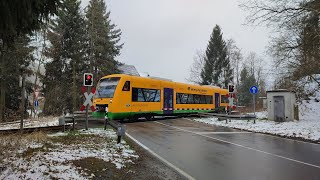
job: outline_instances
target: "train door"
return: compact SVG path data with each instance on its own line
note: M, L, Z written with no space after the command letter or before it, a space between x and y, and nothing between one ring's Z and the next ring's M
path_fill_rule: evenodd
M173 89L171 88L164 88L164 92L163 111L164 114L173 114L173 108L174 110L173 103Z
M220 94L219 93L215 93L215 108L219 108L220 106Z

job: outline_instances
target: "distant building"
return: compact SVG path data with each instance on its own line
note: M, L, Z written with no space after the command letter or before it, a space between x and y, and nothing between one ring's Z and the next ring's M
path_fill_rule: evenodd
M135 67L136 66L131 65L127 65L126 64L122 65L118 67L121 72L121 73L135 76L140 76L140 75Z

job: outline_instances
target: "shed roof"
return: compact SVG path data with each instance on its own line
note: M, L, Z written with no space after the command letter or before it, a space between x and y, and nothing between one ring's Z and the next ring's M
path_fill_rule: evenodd
M267 93L278 92L289 92L294 93L296 92L291 90L285 89L278 89L274 90L266 91Z

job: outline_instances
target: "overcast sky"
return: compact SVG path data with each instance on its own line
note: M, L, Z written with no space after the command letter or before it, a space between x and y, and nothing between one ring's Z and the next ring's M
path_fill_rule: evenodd
M238 6L241 1L233 0L110 0L106 2L108 11L111 11L111 19L122 31L122 35L121 39L124 44L121 54L117 59L121 62L135 66L139 72L147 72L152 76L156 76L171 79L178 82L187 82L186 80L189 76L189 69L192 64L197 50L205 50L214 26L218 24L222 29L224 39L234 39L238 47L242 49L244 54L248 54L251 50L263 58L268 59L264 54L265 48L268 44L268 33L264 28L256 27L244 26L246 14ZM83 6L87 5L89 0L84 0Z

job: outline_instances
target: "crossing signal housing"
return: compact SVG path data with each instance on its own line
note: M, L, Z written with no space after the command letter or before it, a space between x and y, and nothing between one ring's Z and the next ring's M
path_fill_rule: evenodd
M83 85L86 86L93 86L93 74L91 73L84 73Z
M234 85L230 85L232 84L228 85L228 92L230 93L234 93L235 89L234 90Z

